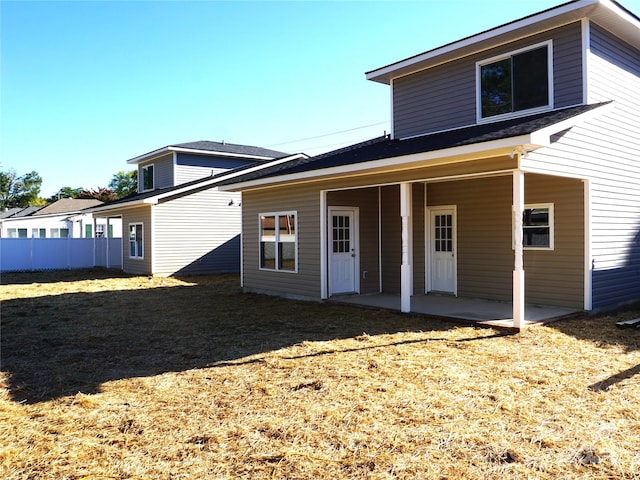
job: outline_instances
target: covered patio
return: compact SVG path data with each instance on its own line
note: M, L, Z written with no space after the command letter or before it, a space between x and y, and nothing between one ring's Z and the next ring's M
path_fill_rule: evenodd
M456 319L479 324L503 327L513 327L513 307L512 303L435 294L426 294L411 296L411 313L422 314ZM343 295L332 297L331 301L335 302L374 308L401 310L401 295L382 293L380 294L358 295ZM562 307L525 304L524 309L525 319L523 323L524 328L548 323L578 311L576 310Z

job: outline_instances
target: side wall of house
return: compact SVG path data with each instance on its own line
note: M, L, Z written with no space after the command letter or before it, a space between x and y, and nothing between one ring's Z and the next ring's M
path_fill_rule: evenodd
M394 80L392 84L394 138L402 138L443 130L476 124L476 62L549 40L553 40L554 98L554 107L558 108L582 103L581 29L580 21L571 24L472 55Z
M586 123L557 136L552 146L527 154L522 166L529 171L552 172L588 179L590 184L591 247L592 302L594 310L640 298L640 154L640 51L622 42L596 25L591 23L590 50L588 58L589 103L613 100L610 110Z
M254 162L246 159L228 158L191 154L176 152L175 177L175 185L181 184L202 178L211 176Z
M147 275L152 273L152 222L151 213L152 207L149 205L122 210L123 246L123 271L134 274ZM129 225L133 223L143 223L143 258L130 258L129 229Z
M512 273L514 266L514 254L512 244L512 179L508 176L454 182L436 183L427 185L428 206L455 205L457 210L457 248L458 296L504 301L510 301L512 297ZM583 183L578 180L529 174L525 176L525 204L550 203L554 205L555 219L555 248L551 250L524 250L525 284L525 297L527 303L583 308L583 206Z
M143 180L142 169L147 166L153 164L154 176L154 187L157 189L173 186L174 176L173 153L168 153L154 159L145 161L138 164L138 191L143 192Z
M239 272L240 268L241 194L233 192L222 192L214 188L210 188L155 205L154 219L155 223L154 234L155 275L191 275Z

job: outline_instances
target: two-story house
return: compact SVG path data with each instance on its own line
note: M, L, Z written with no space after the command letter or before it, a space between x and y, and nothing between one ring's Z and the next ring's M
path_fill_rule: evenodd
M123 270L129 273L149 275L183 275L237 272L240 268L240 238L241 194L219 191L216 186L219 181L241 171L251 172L272 160L287 154L264 148L207 141L197 141L166 146L126 161L138 168L138 193L90 210L96 217L121 218L124 235L122 249Z
M242 284L246 290L316 300L347 294L370 297L394 295L402 312L418 311L424 298L481 299L511 305L509 318L517 328L525 326L531 305L556 306L571 310L594 310L640 298L640 18L612 0L575 0L368 72L367 79L390 86L392 135L311 158L278 165L237 177L221 189L243 192ZM474 318L474 312L458 310L458 316Z

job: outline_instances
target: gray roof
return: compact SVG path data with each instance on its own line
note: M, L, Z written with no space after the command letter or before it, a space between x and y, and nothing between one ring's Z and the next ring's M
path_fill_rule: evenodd
M43 215L79 212L84 209L96 206L102 204L101 200L93 199L62 198L42 208L32 215Z
M218 142L202 140L198 141L169 145L168 147L180 148L225 153L229 153L237 155L261 156L273 158L280 158L288 155L287 153L260 147L243 145L231 144L223 142Z
M8 218L13 216L23 210L23 208L19 207L15 207L7 209L1 212L0 213L0 219L3 218Z
M222 185L232 184L261 179L349 165L462 146L515 137L528 134L587 112L610 102L598 104L577 106L534 115L496 122L476 125L405 139L393 139L381 137L313 157L295 160L266 167L260 170L235 177L221 182Z

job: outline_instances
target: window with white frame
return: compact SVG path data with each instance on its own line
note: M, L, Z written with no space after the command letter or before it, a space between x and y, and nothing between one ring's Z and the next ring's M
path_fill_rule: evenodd
M53 238L68 238L69 236L69 229L67 228L50 228L50 237Z
M295 272L297 269L297 213L295 212L280 212L260 214L259 219L260 255L260 269Z
M26 238L28 237L26 228L8 228L7 231L7 237L10 238Z
M523 214L523 247L526 249L554 249L554 211L553 204L537 204L535 205L526 205Z
M44 228L32 228L31 234L32 238L46 238L46 229Z
M105 229L105 225L103 224L96 224L95 235L97 238L101 238L104 237Z
M492 118L527 111L543 110L552 107L552 42L550 41L493 58L477 63L478 107L478 120Z
M143 259L143 223L130 223L129 226L129 257L134 258Z
M154 166L155 165L151 164L146 166L142 167L142 180L141 178L142 184L142 191L154 190Z

